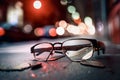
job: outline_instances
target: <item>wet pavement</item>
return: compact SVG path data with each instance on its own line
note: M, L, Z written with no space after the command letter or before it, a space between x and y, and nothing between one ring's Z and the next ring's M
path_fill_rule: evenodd
M120 59L120 47L115 45L110 44L106 44L106 51L105 54L102 54L102 53L98 56L95 51L92 60L99 61L105 65L105 67L98 67L83 65L79 63L73 62L71 62L68 58L64 57L55 61L44 62L40 62L32 61L33 57L33 56L30 52L30 47L39 41L29 41L29 42L11 43L5 43L0 46L0 80L38 80L120 80L120 76L119 78L120 72L120 63L119 65ZM33 67L29 67L29 65L35 65L33 64L37 64L37 65ZM41 41L45 41L44 38L43 40L39 40ZM59 40L55 40L52 42L57 41ZM19 70L14 70L17 68ZM49 40L47 41L51 41L53 40ZM60 40L58 41L63 41L61 40ZM104 42L106 43L106 41Z

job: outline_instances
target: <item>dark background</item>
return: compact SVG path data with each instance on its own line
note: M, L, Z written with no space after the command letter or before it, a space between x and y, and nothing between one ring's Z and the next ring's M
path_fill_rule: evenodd
M0 0L0 9L1 13L0 18L0 26L4 28L6 32L4 35L0 36L0 41L16 41L33 40L40 39L41 37L38 37L34 35L33 31L30 32L32 33L27 34L22 31L22 30L26 24L31 24L33 29L33 30L38 27L45 28L47 32L47 29L44 27L47 25L55 25L57 21L64 20L68 23L71 24L76 25L76 24L73 19L72 19L70 14L68 13L67 8L70 5L74 5L76 8L77 12L81 13L80 14L80 17L81 21L84 21L84 18L87 16L91 17L95 26L96 31L95 35L100 36L104 38L106 38L110 40L111 42L119 44L120 42L120 35L118 35L120 31L119 26L119 24L117 29L116 30L116 26L110 27L109 24L110 20L114 18L115 18L115 14L116 16L117 14L119 19L119 8L117 13L113 10L116 5L119 4L119 0L82 0L40 0L42 4L42 6L41 8L37 10L34 7L33 9L33 4L34 0ZM22 7L23 11L23 24L22 26L16 25L11 25L7 24L7 10L10 5L14 6L17 1L21 1L23 5ZM101 22L104 26L103 32L99 32L98 27L98 22ZM62 1L68 1L67 5L63 5L59 2ZM64 37L64 35L62 36L57 36L53 38L60 37ZM4 27L3 24L7 25L7 27ZM46 35L42 36L42 37L46 37L47 33ZM69 36L71 36L71 34L66 35ZM48 36L47 37L51 38L52 37ZM115 24L117 23L112 23ZM10 27L9 29L7 28ZM110 15L111 13L112 15ZM115 22L114 20L113 22ZM72 36L74 36L73 34ZM112 13L113 11L113 14ZM110 30L111 29L113 30ZM23 35L25 36L22 36Z

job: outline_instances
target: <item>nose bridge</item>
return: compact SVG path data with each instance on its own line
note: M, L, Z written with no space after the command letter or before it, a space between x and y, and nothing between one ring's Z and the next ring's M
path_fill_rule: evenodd
M61 50L62 48L62 43L58 42L57 42L52 45L54 46L53 49L56 50Z

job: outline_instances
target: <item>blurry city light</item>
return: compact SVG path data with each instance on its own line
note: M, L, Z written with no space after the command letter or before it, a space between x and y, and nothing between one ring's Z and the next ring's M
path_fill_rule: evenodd
M76 8L72 5L69 5L67 9L70 14L71 12L71 14L76 12Z
M86 23L81 22L78 26L80 29L80 34L87 34L87 30L88 30L86 25L84 24Z
M86 17L85 16L84 21L88 28L87 32L89 33L87 34L94 35L95 33L95 26L93 24L92 18L90 17Z
M40 9L42 5L40 1L39 0L35 0L33 4L33 7L36 9Z
M18 11L17 14L12 7L9 7L8 10L7 18L7 22L13 25L16 25L18 22L18 14L17 16Z
M41 36L45 36L44 35L45 32L43 28L37 28L34 30L34 34L39 37Z
M78 26L81 22L81 18L77 18L79 19L73 19L74 23L76 23Z
M60 0L60 3L63 5L67 5L68 1L66 0Z
M80 18L80 14L77 12L73 13L72 14L72 18L76 20Z
M76 26L72 25L68 25L67 30L69 33L76 34L74 35L80 34L80 28Z
M70 34L71 33L73 28L75 28L73 26L69 24L67 28L67 30Z
M90 35L94 35L95 33L95 29L94 25L90 25L92 26L88 26L88 32Z
M0 28L0 37L4 35L5 35L5 31L1 26Z
M97 24L97 28L99 32L103 32L104 26L102 22L98 22Z
M75 35L79 35L80 33L80 27L78 27L76 26L72 31L73 34Z
M59 27L59 21L56 21L54 26L57 27Z
M59 23L59 27L61 27L66 28L67 24L68 23L64 20L61 20Z
M77 26L70 24L67 26L66 30L70 33L74 35L83 35L87 34L90 35L94 35L95 33L95 29L94 25L87 26L85 23L81 22L77 25L79 26Z
M53 37L57 36L56 29L54 28L50 28L49 30L49 34L52 38Z
M57 27L56 32L58 35L62 35L66 32L65 31L63 27Z
M7 12L7 22L12 25L17 25L22 26L23 24L23 11L22 6L23 6L22 2L18 1L19 2L16 2L15 6L9 6Z
M25 33L30 33L33 29L31 25L29 24L28 24L24 26L23 31Z
M90 25L92 25L92 18L88 17L85 17L84 20L85 24L89 26Z

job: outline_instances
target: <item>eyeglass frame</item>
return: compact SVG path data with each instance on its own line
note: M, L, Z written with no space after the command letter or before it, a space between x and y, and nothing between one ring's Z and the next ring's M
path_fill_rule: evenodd
M97 54L100 55L100 50L102 50L103 55L105 53L105 44L102 41L97 41L96 39L89 39L89 38L73 38L73 39L69 39L62 42L55 42L55 43L50 43L50 42L41 42L41 43L38 43L34 45L31 47L31 52L33 54L34 58L36 57L34 47L40 44L47 43L50 44L52 46L52 50L46 59L47 62L49 57L52 53L53 50L56 50L56 49L59 48L59 50L63 50L63 43L70 40L87 40L90 41L92 44L93 45L93 53L94 53L94 51L97 51ZM54 47L54 45L59 44L61 45L60 47L57 47L58 48ZM66 55L69 58L68 56ZM71 59L70 60L72 61ZM56 49L55 49L56 48ZM65 53L65 52L64 52Z

